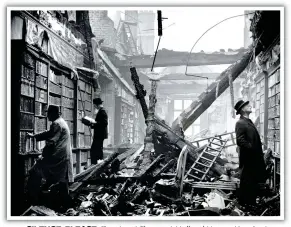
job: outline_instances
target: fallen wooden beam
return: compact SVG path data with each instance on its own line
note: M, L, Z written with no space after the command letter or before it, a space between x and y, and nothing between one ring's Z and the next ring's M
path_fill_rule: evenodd
M115 152L108 157L101 163L100 163L99 167L98 164L95 169L94 169L87 175L83 178L83 181L86 181L87 180L95 174L101 173L99 172L101 171L120 154L117 152Z
M29 214L33 214L33 213L37 215L38 216L57 216L57 214L52 210L46 207L42 206L31 206L20 216L28 216Z
M173 159L171 159L158 173L154 175L155 178L158 177L163 173L167 171L173 167L173 165L177 162Z
M233 182L198 182L188 181L184 181L184 183L188 183L192 186L190 187L196 188L213 189L230 190L237 190L238 186L238 184Z
M81 181L84 177L96 168L102 164L100 163L98 164L92 165L87 168L87 169L80 173L75 176L74 179L75 182Z
M175 177L177 175L174 173L161 173L161 177L164 178L170 179Z
M162 154L160 155L146 168L140 176L140 178L143 178L156 168L159 163L163 160L165 156Z
M72 192L76 192L82 185L86 184L86 183L94 174L98 174L99 173L118 156L119 153L117 152L115 152L112 154L103 161L103 162L93 166L95 167L86 175L82 178L81 182L76 182L70 187L70 191Z
M118 155L117 159L118 158L120 162L122 162L128 157L134 154L135 152L143 147L142 143L141 145L138 146L134 146L128 150L123 153L119 155Z
M243 55L241 59L237 61L220 74L216 81L209 86L206 91L201 94L193 103L178 116L173 123L171 128L178 132L180 127L179 123L183 124L182 125L182 129L185 131L188 127L194 123L196 119L200 117L200 116L217 98L219 96L229 87L229 75L231 75L233 81L243 72L250 62L252 58L253 54L253 49L254 48L250 47L247 52Z

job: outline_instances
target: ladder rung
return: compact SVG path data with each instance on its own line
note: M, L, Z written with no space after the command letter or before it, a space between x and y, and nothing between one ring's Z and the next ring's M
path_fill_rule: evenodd
M199 158L201 158L208 161L212 162L213 160L206 158L202 156Z
M221 152L221 150L218 150L218 149L207 146L207 148L217 151L217 152ZM205 150L205 152L206 152L206 151ZM210 152L210 154L211 154L211 153ZM213 154L212 153L212 155L213 155Z
M203 164L204 163L197 162L195 163L209 168L210 166L211 168L211 166Z
M200 170L196 168L191 168L191 169L202 173L206 173L205 172Z
M207 151L204 151L202 155L205 154L205 153L215 157L219 156L217 155L219 154L214 154Z
M214 144L218 146L223 147L224 145L223 144L219 144L217 143L211 142L211 144Z
M202 179L189 173L188 175L199 180L200 180Z
M215 137L214 136L213 141L214 139L219 140L225 142L225 140Z

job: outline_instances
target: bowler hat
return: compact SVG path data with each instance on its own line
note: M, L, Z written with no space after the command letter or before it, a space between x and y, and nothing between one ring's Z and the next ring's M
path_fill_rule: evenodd
M104 102L100 99L102 98L95 98L94 100L93 98L93 102L95 105L99 105L103 103Z
M249 101L246 101L246 102L242 100L240 100L235 104L234 108L237 112L236 113L237 116L239 114L241 109L246 105L249 104Z
M49 105L48 109L46 110L49 112L55 114L59 114L60 113L60 109L59 106L53 105Z

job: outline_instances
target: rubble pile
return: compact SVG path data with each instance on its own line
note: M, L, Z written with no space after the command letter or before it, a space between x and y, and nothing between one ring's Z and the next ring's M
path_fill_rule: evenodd
M175 177L176 176L177 159L174 158L169 161L165 159L165 156L161 154L148 166L141 175L135 175L135 168L139 159L138 158L143 149L143 146L138 149L133 153L132 151L119 154L117 152L105 159L103 162L87 169L87 172L77 178L78 182L71 186L71 195L73 199L71 207L65 211L59 211L55 209L48 212L49 208L39 208L33 207L31 208L30 212L26 212L25 215L51 215L52 214L61 216L274 216L279 215L280 205L280 196L272 194L266 189L264 195L257 201L257 206L254 207L242 207L235 201L239 180L231 176L212 174L209 172L208 177L209 181L205 182L185 181L181 196L179 195L179 185L177 184ZM125 157L125 153L131 154L128 157ZM40 212L39 210L47 210Z

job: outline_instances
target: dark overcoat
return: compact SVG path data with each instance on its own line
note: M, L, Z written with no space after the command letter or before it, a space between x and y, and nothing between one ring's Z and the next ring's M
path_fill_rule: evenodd
M266 169L260 136L255 126L251 120L242 116L241 116L237 123L235 127L236 137L237 144L239 148L239 160L240 168L242 169L240 183L240 187L242 192L247 198L254 199L255 197L257 195L253 194L253 198L251 198L250 193L253 193L257 188L259 183L264 183L266 179Z
M90 153L91 157L91 161L92 163L96 163L98 159L103 159L103 141L108 138L108 117L106 111L101 107L98 112L95 119L96 123L95 123L91 126L94 130L93 143L92 142Z
M94 140L97 139L107 139L108 137L108 117L106 112L103 107L101 107L98 112L95 119L96 123L91 127L94 128Z

